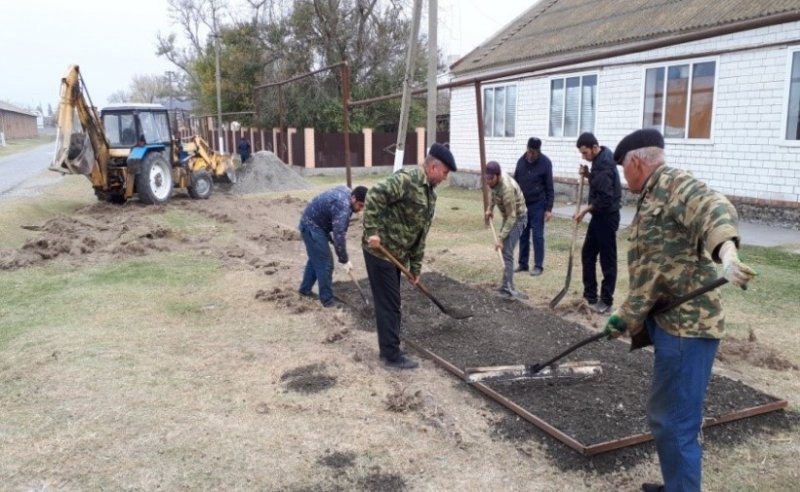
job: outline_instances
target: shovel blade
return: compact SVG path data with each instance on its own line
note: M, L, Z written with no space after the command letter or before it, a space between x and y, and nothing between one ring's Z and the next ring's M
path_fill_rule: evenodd
M473 313L457 311L450 309L449 308L446 312L447 315L454 319L458 320L462 320L471 318L475 315Z
M543 368L537 371L536 366L522 365L474 367L465 369L465 379L469 384L480 383L508 382L545 379L594 376L603 372L599 361L574 361L560 364L555 364Z

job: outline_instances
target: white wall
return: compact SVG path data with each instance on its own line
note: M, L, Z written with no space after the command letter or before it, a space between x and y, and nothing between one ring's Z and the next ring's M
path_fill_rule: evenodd
M716 59L717 78L711 139L700 141L674 139L666 141L667 164L689 170L714 188L728 195L769 200L800 202L800 142L784 140L790 67L789 54L792 49L800 49L800 21L605 60L603 66L575 65L575 73L598 73L598 102L595 133L601 144L613 148L624 135L641 127L642 117L644 71L650 60L676 55L687 60ZM548 138L549 75L540 76L516 80L518 90L516 136L512 138L486 138L486 159L499 161L505 171L513 171L516 161L524 151L528 137L535 136L543 140L543 152L552 159L556 176L574 178L581 159L574 144L577 137ZM479 169L479 158L474 85L452 90L450 144L460 168ZM742 50L711 56L702 54L725 49ZM769 43L778 43L786 40L786 46L763 47ZM658 64L681 63L677 60ZM557 77L572 75L561 73Z

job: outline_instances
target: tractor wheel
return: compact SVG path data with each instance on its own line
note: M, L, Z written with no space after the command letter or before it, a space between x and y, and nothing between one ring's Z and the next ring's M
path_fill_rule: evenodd
M173 186L173 182L171 170L171 166L162 153L158 152L150 152L145 158L142 163L140 171L136 178L136 188L140 201L149 204L165 204L170 198Z
M190 179L190 183L188 187L188 192L191 198L196 199L207 199L211 196L213 186L211 174L207 171L196 171L191 174Z

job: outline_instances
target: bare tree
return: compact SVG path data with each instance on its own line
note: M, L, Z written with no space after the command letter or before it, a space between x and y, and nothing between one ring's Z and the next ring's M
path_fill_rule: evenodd
M158 75L138 75L133 77L128 90L119 90L111 94L108 99L109 103L131 102L138 103L156 103L161 99L168 96L170 88L165 76Z

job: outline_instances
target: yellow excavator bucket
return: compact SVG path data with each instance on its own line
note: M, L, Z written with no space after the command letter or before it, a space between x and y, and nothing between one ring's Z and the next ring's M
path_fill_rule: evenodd
M189 154L189 169L193 171L206 170L210 171L216 182L236 183L236 179L238 166L234 160L228 155L222 155L216 152L199 136L196 135L189 138L189 141L183 144L183 150Z

